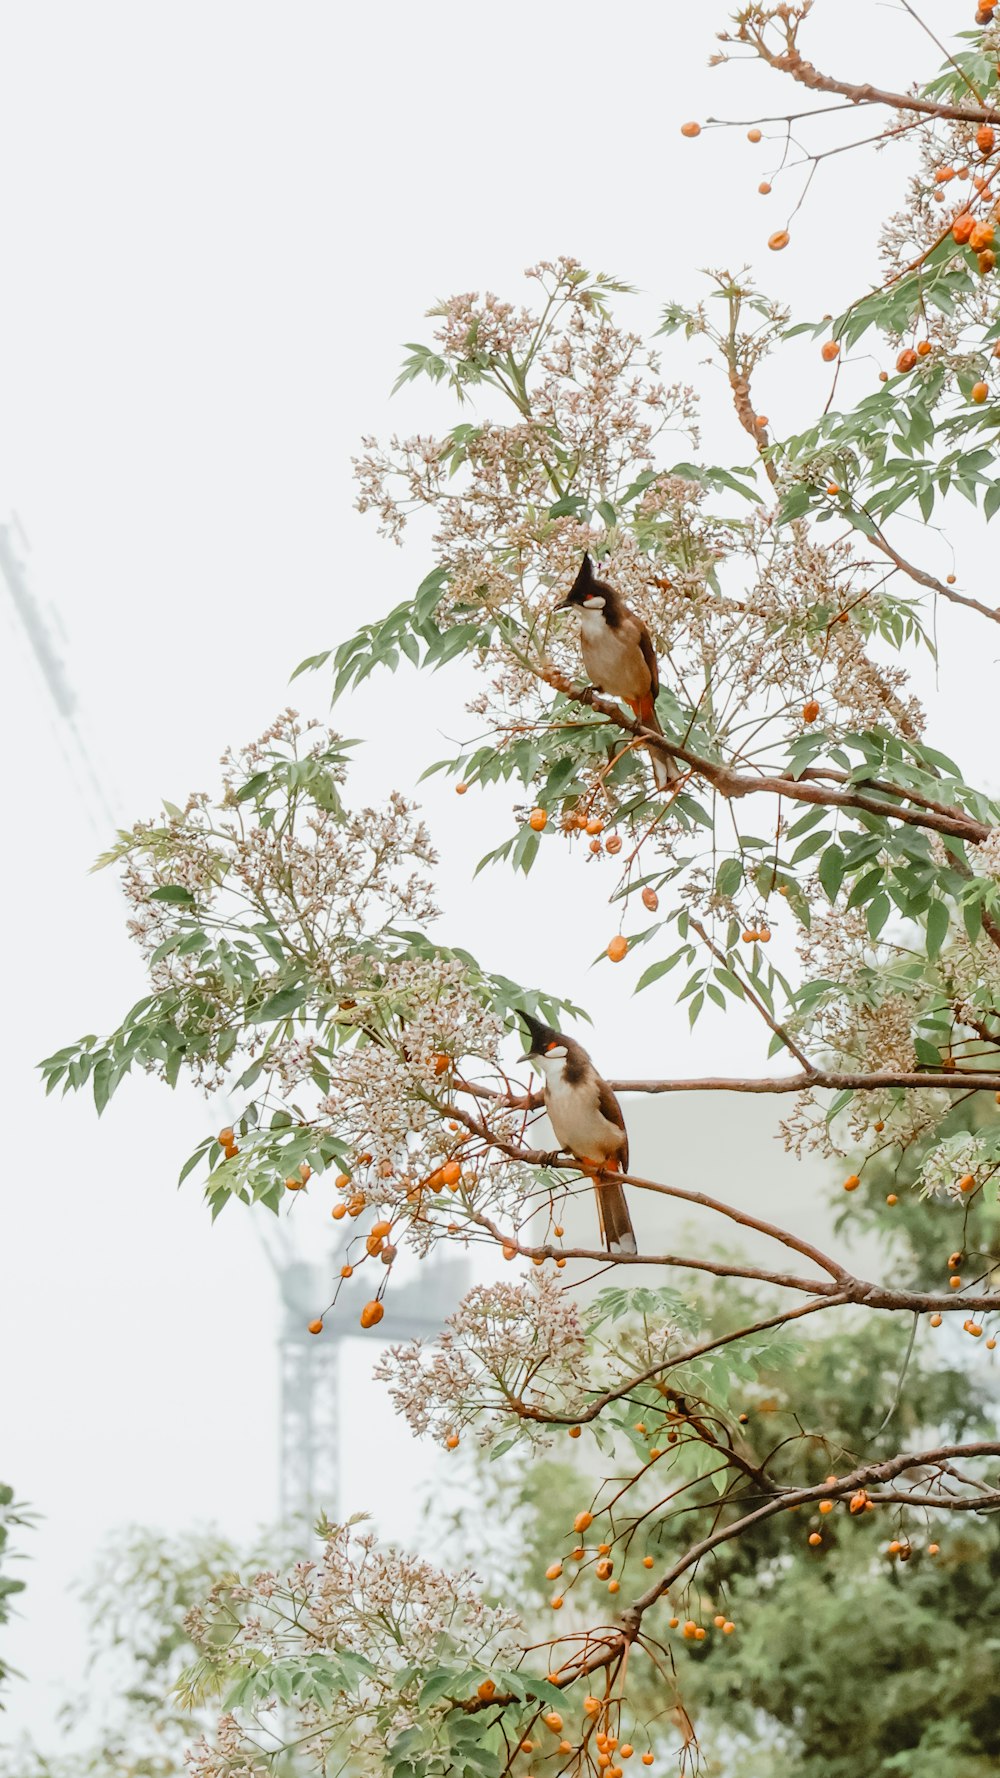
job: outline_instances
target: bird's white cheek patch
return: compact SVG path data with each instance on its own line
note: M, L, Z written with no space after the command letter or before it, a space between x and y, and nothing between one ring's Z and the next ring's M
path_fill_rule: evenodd
M589 609L602 610L605 604L605 598L601 595L593 594L586 597L583 602L585 607Z
M551 1046L546 1050L544 1059L554 1061L564 1060L567 1055L567 1049L563 1046Z

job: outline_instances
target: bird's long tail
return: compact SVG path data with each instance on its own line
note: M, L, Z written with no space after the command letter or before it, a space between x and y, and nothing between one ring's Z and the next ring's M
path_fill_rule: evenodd
M636 1253L638 1248L623 1186L615 1179L599 1178L594 1181L601 1232L604 1245L609 1253Z
M658 790L668 790L682 775L681 767L673 757L662 753L658 750L649 749L654 781ZM653 698L643 700L633 707L636 717L644 726L662 735L663 731L658 717Z

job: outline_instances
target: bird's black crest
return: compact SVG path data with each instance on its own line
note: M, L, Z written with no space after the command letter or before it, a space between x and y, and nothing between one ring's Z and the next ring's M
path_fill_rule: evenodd
M519 1011L519 1016L525 1028L529 1043L527 1055L542 1056L550 1044L564 1042L560 1034L526 1012Z

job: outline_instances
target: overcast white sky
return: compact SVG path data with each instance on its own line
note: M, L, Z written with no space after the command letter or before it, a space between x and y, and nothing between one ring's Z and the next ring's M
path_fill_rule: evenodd
M838 158L823 171L783 256L764 249L795 197L755 195L773 155L734 132L681 141L684 118L787 110L789 94L761 73L706 70L726 6L511 0L497 13L446 0L376 7L180 0L176 5L0 3L0 251L0 512L16 509L31 541L35 590L59 609L67 657L115 807L137 815L213 781L221 748L257 734L286 699L290 667L411 592L428 568L418 538L397 552L353 511L349 458L362 432L434 426L444 409L426 387L387 400L403 341L426 336L425 307L452 290L490 287L519 299L524 265L566 251L636 282L635 323L653 323L661 300L699 295L698 266L752 262L773 292L812 317L854 295L873 271L876 225L901 190L899 157ZM211 1230L194 1181L176 1192L177 1166L216 1115L197 1097L136 1079L98 1125L88 1102L41 1100L33 1063L73 1035L111 1025L143 988L112 879L86 873L101 842L57 740L46 696L5 598L0 599L0 706L4 727L4 998L0 1472L44 1513L10 1656L30 1677L12 1691L8 1724L47 1735L54 1698L79 1677L79 1623L59 1598L108 1528L133 1519L173 1528L214 1517L237 1536L273 1513L276 1501L276 1307L268 1266L250 1217L232 1210ZM581 997L598 1016L594 1050L609 1073L736 1065L750 1057L748 1033L731 1017L690 1043L684 1018L653 998L630 1003L630 965L587 973L610 928L601 881L555 859L526 886L501 873L469 883L476 858L510 831L510 794L456 799L437 779L421 792L441 851L449 931L493 966ZM357 770L366 797L404 787L463 725L455 681L376 681L337 718L346 732L371 738ZM810 38L817 59L846 74L903 84L937 59L898 6L820 0ZM994 755L995 659L947 612L936 733L960 715L969 746ZM346 1506L372 1505L386 1531L408 1534L416 1512L393 1484L404 1439L376 1394L347 1453ZM759 397L781 434L808 414L827 374L807 344L788 370L764 373ZM986 598L996 581L981 543L964 545L959 575ZM742 459L745 442L721 406L709 432L723 458ZM298 682L296 705L323 714L326 683ZM942 33L957 9L935 0L922 11ZM350 1368L362 1380L370 1351L357 1347Z

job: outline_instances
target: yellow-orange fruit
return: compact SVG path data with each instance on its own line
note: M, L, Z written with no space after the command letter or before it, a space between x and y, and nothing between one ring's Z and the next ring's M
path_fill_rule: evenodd
M687 138L696 138L701 132L701 127L699 123L692 121L682 125L680 133Z
M844 1181L843 1190L850 1192L856 1190L860 1184L860 1179L858 1175L852 1174Z
M655 912L659 905L657 892L651 886L647 886L642 890L641 899L646 909L651 912Z
M578 1533L585 1532L593 1522L593 1515L589 1512L585 1511L577 1514L573 1522L573 1529Z
M495 1683L492 1679L488 1678L481 1682L477 1688L477 1695L483 1701L488 1701L494 1697L497 1688Z
M323 1329L323 1323L321 1319L316 1319L308 1324L308 1330L310 1334L317 1335L321 1333Z
M956 244L964 245L968 243L976 222L973 216L967 212L962 212L954 221L951 232Z
M384 1314L383 1304L376 1300L372 1300L365 1305L360 1316L360 1324L363 1328L368 1329L380 1322Z
M778 230L769 237L767 245L772 251L779 251L784 249L789 243L790 237L787 230Z
M969 245L972 250L979 252L991 246L995 237L995 229L993 224L985 221L979 221L974 226L969 237Z
M979 381L973 385L970 393L972 401L977 404L981 404L985 402L989 393L988 385L983 381Z
M548 817L546 811L542 808L536 808L531 811L529 818L529 825L535 832L541 832L547 824Z
M455 786L456 794L461 795L467 794L468 786L466 783L462 782Z
M235 1134L233 1128L227 1126L219 1132L217 1140L220 1146L226 1148L232 1145L235 1139Z
M347 1207L343 1202L335 1204L332 1208L331 1213L332 1218L336 1220L342 1219L347 1213Z
M829 340L822 345L821 354L824 361L829 362L833 361L838 357L840 350L839 342L835 340Z
M802 719L807 723L812 723L816 721L820 714L820 706L817 700L813 699L808 699L802 708Z
M628 941L624 936L619 934L614 937L607 946L607 955L612 962L620 962L626 956L628 949Z
M917 362L917 353L911 348L906 348L897 356L896 367L897 371L904 374L912 370Z
M821 1534L817 1531L813 1531L808 1538L808 1543L813 1547L819 1546L822 1542Z
M769 195L772 189L771 184L766 181L762 181L758 186L758 192L762 195Z
M760 142L762 138L762 133L759 128L754 127L747 131L747 140L751 143L756 144Z

